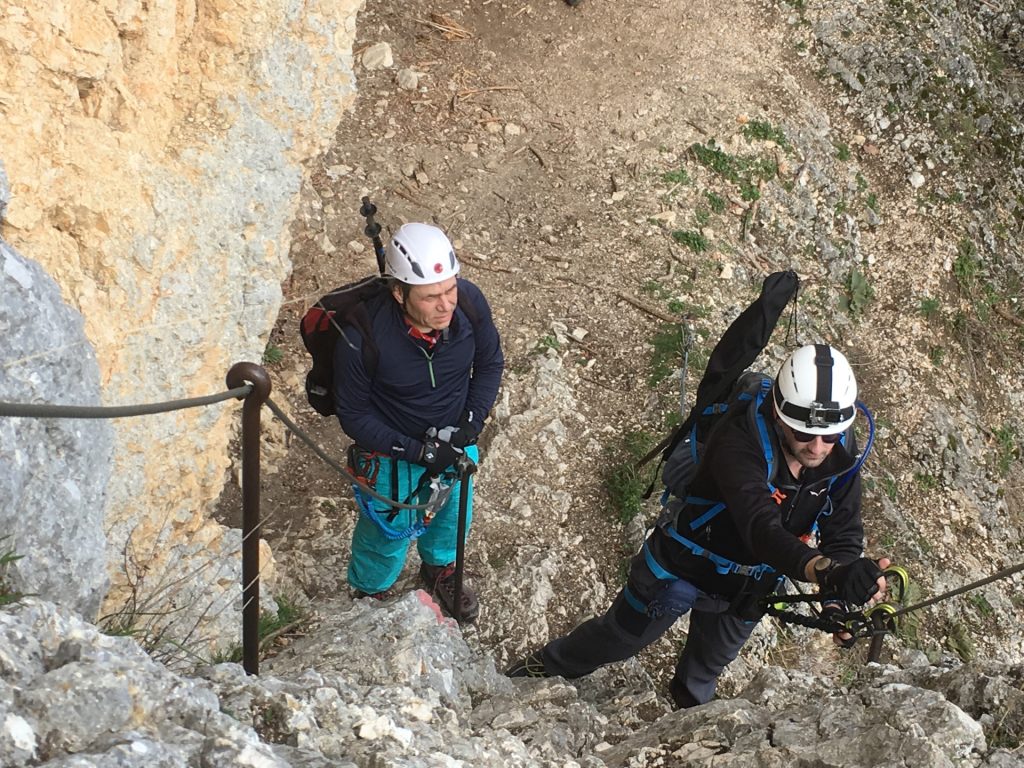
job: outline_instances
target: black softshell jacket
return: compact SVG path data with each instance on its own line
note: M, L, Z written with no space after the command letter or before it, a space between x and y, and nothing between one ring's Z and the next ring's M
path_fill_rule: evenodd
M784 458L776 431L772 404L767 397L761 409L777 461L774 484L786 497L778 504L767 486L767 461L751 415L744 411L724 418L709 437L701 463L688 492L693 496L725 502L726 507L699 531L692 531L687 524L709 510L707 506L685 505L676 520L679 533L716 554L745 565L769 564L779 573L804 582L804 567L815 555L824 554L843 564L861 556L863 544L861 509L861 483L859 472L843 480L842 476L855 465L855 458L838 442L820 467L803 470L800 480L793 477ZM743 576L718 574L713 563L695 554L657 528L648 543L656 559L676 574L708 593L732 598L748 580ZM820 549L811 548L800 537L810 531L817 517ZM829 480L839 478L829 493ZM850 432L845 440L850 446L853 439ZM831 510L826 507L831 497Z

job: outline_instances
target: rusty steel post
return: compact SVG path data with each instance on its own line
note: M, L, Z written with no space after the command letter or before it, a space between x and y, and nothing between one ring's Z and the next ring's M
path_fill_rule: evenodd
M260 564L259 560L260 514L260 422L261 410L271 391L270 377L264 368L254 363L240 362L232 366L227 375L227 386L231 388L252 384L254 389L245 397L242 416L242 570L243 604L242 627L243 667L247 674L259 675L259 631L260 601L259 582Z

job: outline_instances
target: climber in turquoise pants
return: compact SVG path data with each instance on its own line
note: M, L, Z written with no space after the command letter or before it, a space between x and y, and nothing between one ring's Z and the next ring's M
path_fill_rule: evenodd
M410 539L419 537L420 579L448 612L467 623L476 620L480 607L475 589L461 581L455 567L460 489L456 486L428 523L420 517L424 512L401 509L402 503L424 504L430 495L430 478L452 482L467 457L477 461L477 441L497 397L504 366L499 334L484 294L474 283L458 276L459 266L452 244L442 230L431 225L412 222L403 225L390 236L385 252L386 293L366 303L362 322L341 318L345 333L338 338L334 354L334 407L342 429L353 441L348 461L356 476L399 507L356 493L361 515L354 530L348 578L356 598L384 598L401 573Z

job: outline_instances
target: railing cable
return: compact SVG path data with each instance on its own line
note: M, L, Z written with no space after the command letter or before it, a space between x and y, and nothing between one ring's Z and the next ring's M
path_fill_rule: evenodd
M254 389L250 383L223 392L206 396L145 404L114 406L93 406L17 403L0 401L0 417L24 417L78 419L108 419L149 415L208 405L227 400L244 398Z

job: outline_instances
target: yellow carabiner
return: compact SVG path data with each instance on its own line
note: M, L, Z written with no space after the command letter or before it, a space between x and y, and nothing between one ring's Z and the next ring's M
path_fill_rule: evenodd
M891 601L897 603L902 603L906 596L910 583L910 578L908 573L903 567L896 565L891 565L883 571L883 576L887 579L888 588L891 594Z
M864 611L864 616L872 626L890 632L896 632L897 621L894 615L897 610L895 606L888 602L883 602L874 605ZM875 614L879 614L876 619Z

